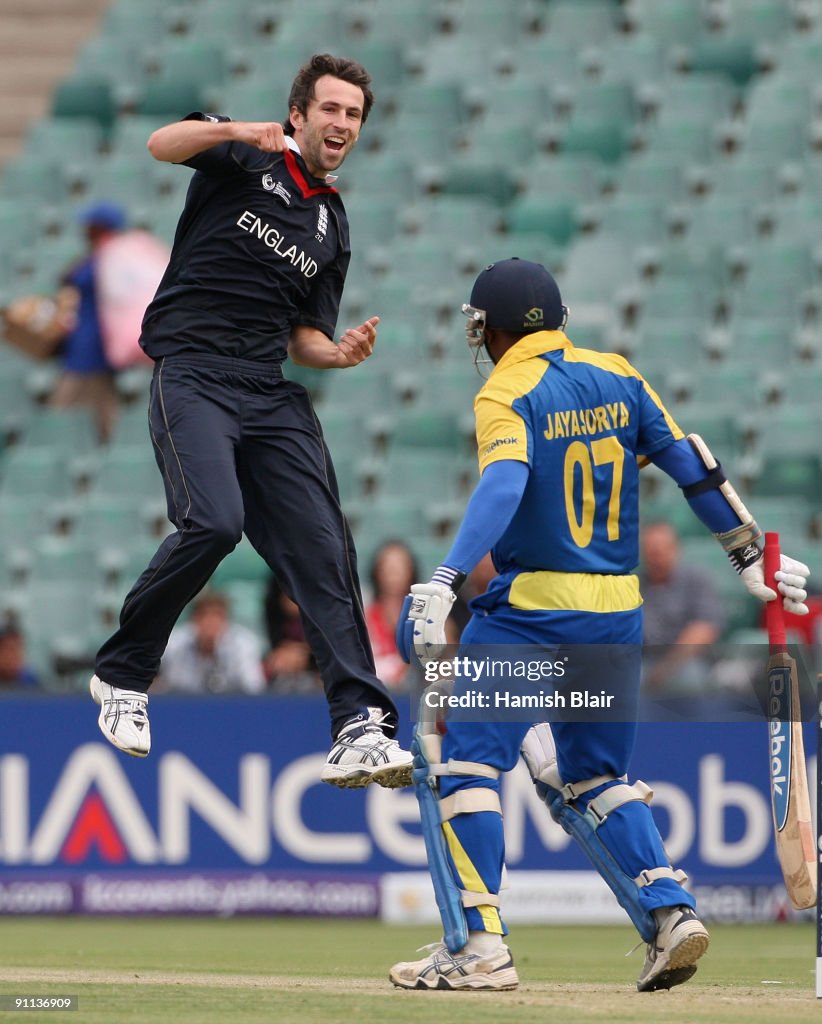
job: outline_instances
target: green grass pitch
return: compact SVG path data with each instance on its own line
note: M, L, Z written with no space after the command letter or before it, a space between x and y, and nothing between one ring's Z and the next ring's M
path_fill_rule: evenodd
M668 992L638 994L633 986L644 956L642 948L624 958L637 939L630 927L519 927L510 940L522 982L519 990L507 993L432 993L395 990L386 979L389 966L396 960L413 958L416 948L436 938L434 928L390 927L374 922L280 919L0 919L0 995L74 995L80 998L78 1012L0 1012L0 1023L16 1020L100 1024L155 1021L173 1024L327 1024L369 1022L384 1024L492 1024L530 1024L592 1022L673 1024L800 1023L822 1020L822 1007L813 996L814 940L812 924L713 926L710 948L692 982Z

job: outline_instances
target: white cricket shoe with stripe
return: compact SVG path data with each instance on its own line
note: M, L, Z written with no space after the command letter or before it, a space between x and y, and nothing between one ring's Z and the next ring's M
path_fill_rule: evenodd
M334 741L321 774L321 780L330 784L347 788L362 788L373 782L387 788L397 788L410 785L413 766L413 754L401 748L397 741L387 736L381 727L387 716L380 708L369 707L345 724Z
M98 722L100 730L108 741L123 752L136 757L147 757L151 746L150 726L147 712L148 694L143 692L120 688L104 682L95 674L90 680L90 692L93 699L100 707Z
M435 990L484 990L503 991L517 988L519 981L509 948L502 943L491 953L484 955L468 952L467 948L455 954L450 953L444 943L440 942L423 947L419 952L430 951L422 960L396 963L389 972L389 979L395 986L408 989Z
M647 944L646 959L637 983L637 991L653 991L672 988L689 980L697 971L696 962L707 950L710 939L708 931L691 908L685 905L665 908L654 911L659 927L654 941Z

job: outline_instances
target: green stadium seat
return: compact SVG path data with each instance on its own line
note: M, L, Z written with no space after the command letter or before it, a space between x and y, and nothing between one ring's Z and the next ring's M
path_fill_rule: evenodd
M687 208L686 240L690 245L701 246L722 245L726 246L746 244L752 240L756 232L756 224L755 211L745 199L740 198L730 199L723 196L709 196L703 200L692 204Z
M464 428L465 418L465 411L453 406L445 411L427 404L424 408L415 407L403 410L391 417L389 441L391 451L408 447L456 451L465 449L466 432Z
M466 146L457 157L465 163L473 162L480 166L492 163L505 166L505 177L518 183L524 176L523 169L529 166L542 145L539 133L534 131L533 123L526 124L513 117L507 120L487 115L472 124L465 134Z
M716 404L703 402L697 392L696 400L676 405L674 410L669 410L678 424L685 433L699 433L710 447L719 461L725 460L731 474L735 460L741 455L744 446L739 417L730 410L724 409Z
M743 151L732 159L720 162L709 169L712 193L729 198L745 198L752 202L765 202L773 200L778 195L780 158L772 159Z
M599 197L608 174L602 161L591 155L583 155L557 153L549 155L542 153L529 163L527 176L523 183L527 194L547 195L559 198L571 198L583 201L590 201Z
M415 188L414 171L405 156L392 150L363 153L356 151L346 160L344 182L340 179L339 186L349 212L352 201L363 199L363 207L381 199L390 199L395 202L397 194L410 199L414 196ZM370 120L363 131L368 133ZM394 222L392 217L392 232Z
M500 214L496 206L484 196L443 195L432 197L407 208L403 216L403 227L412 233L438 236L441 241L449 241L453 244L454 239L462 236L467 225L471 224L473 244L478 235L492 233L500 222Z
M38 412L31 420L23 433L22 444L26 450L45 448L61 452L65 455L84 455L94 450L97 445L97 437L93 417L90 411L82 408L72 409L52 409L48 408Z
M663 81L658 90L659 116L686 117L708 113L715 119L732 116L736 95L736 91L724 75L704 73L692 76L673 76Z
M352 23L359 21L366 33L366 38L372 41L387 41L394 43L398 40L403 40L412 45L425 43L438 28L438 17L433 5L427 0L407 0L400 4L393 0L370 0L370 3L359 3L352 13Z
M626 126L630 125L637 113L633 88L628 82L609 81L607 82L584 83L571 86L566 93L564 87L560 96L566 95L574 114L577 119L604 120L611 120ZM557 96L556 92L552 89L552 95Z
M424 164L439 164L443 156L442 135L439 126L446 122L461 140L466 118L462 117L453 122L448 115L419 114L413 111L407 111L402 107L391 120L387 132L391 145L405 160L407 165L417 168Z
M784 159L802 159L810 150L810 137L807 119L800 113L783 109L760 114L755 118L749 118L745 127L743 144L746 153L750 156L756 155Z
M119 117L114 126L110 141L111 156L131 156L144 160L147 154L146 146L150 135L170 120L161 113L144 115L129 115ZM184 169L180 167L180 172L184 174Z
M39 157L29 151L22 155L12 159L3 166L1 182L3 197L16 197L19 212L26 215L29 239L33 219L36 229L41 228L40 219L35 213L35 200L39 200L36 206L42 206L44 202L53 205L65 201L68 193L67 184L63 174L63 168L57 158L40 154ZM20 205L20 200L23 196L27 200L24 206Z
M793 115L809 118L813 115L812 81L805 72L797 75L789 65L784 68L754 81L748 91L746 98L746 109L748 117L755 119L762 115L772 115L788 111Z
M115 103L118 107L127 104L131 97L135 86L142 79L141 51L147 40L142 36L142 25L137 36L133 32L115 36L102 34L88 40L81 49L75 65L76 73L85 78L103 80L110 85Z
M32 552L31 575L33 579L44 581L74 581L78 583L86 577L89 566L93 563L96 552L95 540L91 537L57 536L47 536L42 538L33 545Z
M382 495L411 494L418 500L448 501L458 499L466 490L475 462L466 458L457 458L454 452L424 451L418 452L408 448L398 448L390 451L386 460L374 468L377 475L377 493Z
M658 277L643 293L640 300L642 317L652 320L660 319L679 320L690 324L693 329L707 329L716 318L721 294L719 289L714 283L707 287L701 281L670 275Z
M379 538L380 545L390 538L403 538L416 535L427 529L424 504L415 501L413 496L403 496L381 495L376 497L369 504L368 514L366 522L369 535L375 539ZM361 545L357 543L358 550L362 554Z
M476 66L489 67L500 43L492 38L483 36L469 40L459 34L454 36L433 37L425 45L414 64L419 66L420 81L428 85L453 84L463 87L470 85L476 80ZM471 52L471 60L465 60L466 52Z
M620 194L645 197L663 201L672 201L682 197L687 190L682 168L682 161L665 153L653 150L628 156L620 167L616 180L617 188Z
M38 579L31 582L21 596L22 625L26 640L29 659L49 687L55 685L56 659L63 652L69 653L74 659L93 660L100 628L96 621L98 613L94 595L82 575L72 579L47 580Z
M590 0L582 4L577 0L555 0L548 8L545 27L549 37L560 39L571 48L587 45L607 38L616 31L618 24L617 8L607 0Z
M641 33L636 35L611 37L604 43L592 46L584 51L581 58L589 74L602 81L628 82L636 88L657 81L663 77L666 61L663 44L650 33Z
M689 0L632 0L626 7L625 14L628 25L636 31L643 32L666 45L685 43L695 39L704 28L701 6Z
M817 507L822 500L822 462L818 453L814 452L795 454L789 451L764 455L761 462L759 472L751 483L751 492L754 497L793 496L806 499Z
M790 360L793 342L791 329L785 319L777 316L769 319L762 314L745 310L742 314L734 315L730 318L726 331L726 338L719 353L730 362L755 361L763 366L783 367Z
M768 212L774 221L774 237L788 243L797 241L810 242L818 242L822 225L822 197L807 188L803 193L793 196L781 197L768 208Z
M560 37L544 33L538 34L528 33L510 54L511 72L511 80L527 81L541 81L545 79L546 69L550 69L551 82L566 82L569 86L583 78L584 70L581 60L581 47L570 46ZM594 43L592 38L587 45Z
M427 376L418 399L417 409L426 408L432 411L447 409L460 416L472 412L474 399L484 382L472 366L472 355L464 341L464 333L462 338L454 338L455 352L459 351L459 357L437 367L436 372Z
M263 612L266 586L265 580L245 580L239 579L226 581L221 587L229 602L232 621L244 626L257 634L265 645L268 641L265 631Z
M345 54L363 64L372 76L375 92L375 106L371 114L378 116L380 111L386 104L386 92L390 98L398 93L399 87L407 81L406 57L407 43L403 36L394 40L386 39L364 38L353 36L345 42Z
M481 111L484 123L488 123L492 120L513 121L530 125L532 129L535 121L544 120L549 110L549 91L542 81L514 77L494 82L493 87L479 86L467 90L466 97L467 101Z
M68 161L74 158L83 158L96 155L102 146L104 139L103 130L100 123L95 118L79 117L61 118L45 117L37 120L32 124L26 137L25 154L34 158Z
M567 245L578 230L577 213L577 204L573 197L530 194L514 200L506 213L505 222L506 231L512 235L538 234L550 243L561 245Z
M559 150L566 154L588 154L596 157L609 164L617 163L628 152L632 137L632 129L629 124L613 120L609 117L592 116L572 114L568 122L559 128L556 134L556 144Z
M708 162L716 149L716 128L712 112L708 110L668 116L661 116L652 124L642 129L642 149L647 152L678 158L683 163L688 160Z
M643 196L617 194L614 198L602 205L596 229L606 234L623 239L630 248L644 243L652 244L660 241L666 235L667 227L665 220L666 204L655 198L647 198Z
M443 27L462 41L464 46L475 46L478 41L484 40L492 42L497 46L515 46L526 32L533 28L538 13L529 5L524 5L518 0L453 0L440 9L443 20Z
M637 336L637 350L632 358L644 374L646 367L651 374L653 369L660 368L673 364L689 365L701 354L703 345L703 332L698 321L691 318L677 318L673 311L664 310L665 315L656 317L646 312L641 318Z
M145 117L153 116L169 120L181 117L195 110L202 109L202 90L197 82L185 77L177 77L174 73L143 80L135 106L135 111L138 116Z
M283 118L290 82L285 80L294 76L281 75L282 81L277 80L275 75L267 71L263 73L256 73L246 78L230 79L224 82L218 91L220 94L219 111L235 119L252 120L267 120Z
M153 38L163 33L165 29L164 13L169 5L165 0L142 0L138 3L131 0L120 0L108 6L102 24L102 35L108 38Z
M795 33L780 40L780 45L776 54L777 68L773 76L777 78L784 74L798 76L800 80L815 82L822 59L822 33L814 31L809 33Z
M147 443L128 447L111 447L104 453L94 480L92 493L96 495L126 495L141 499L160 499L163 495L163 487L161 477L156 464L152 448Z
M562 285L564 298L576 316L588 317L592 311L602 312L612 324L615 314L610 304L617 291L633 282L635 277L634 266L626 257L625 247L621 239L604 236L601 232L590 236L580 236L569 252Z
M165 505L128 497L96 493L90 496L79 509L75 530L78 539L87 539L105 547L121 547L128 546L138 540L147 539L153 532L158 520L164 520Z
M46 529L46 506L31 496L14 493L4 486L0 477L0 550L8 554L22 548L29 548L31 543L42 536Z
M0 495L25 497L31 499L54 499L68 496L70 489L69 473L64 454L51 448L27 450L19 447L7 457L3 465L0 480Z
M477 155L455 156L446 163L437 182L438 191L446 195L464 195L470 197L487 199L496 206L503 207L513 200L518 191L517 173L512 168L512 164L530 158L532 151L526 152L511 145L503 146L491 145L489 150L489 134L492 139L494 134L480 130L482 141ZM521 138L521 146L533 145L533 136L527 129L514 126L515 134Z
M117 114L117 108L111 85L107 80L98 78L78 78L65 80L59 84L53 96L52 107L52 117L57 118L75 118L90 119L98 123L104 134L109 132Z
M760 68L755 44L748 40L731 36L724 38L713 36L705 36L696 41L689 47L685 62L686 68L691 74L718 73L725 74L732 82L742 87L747 85Z
M720 9L722 13L721 22L722 33L727 37L760 43L775 43L791 28L791 15L789 7L784 0L726 0L724 7Z
M409 84L403 91L398 101L400 113L407 119L416 118L428 120L431 128L436 133L441 145L441 136L436 127L444 123L452 127L465 122L467 115L463 100L462 90L459 85L447 82L430 82L420 81Z
M143 53L143 62L147 77L155 75L162 80L186 81L200 87L217 84L226 76L228 70L224 45L195 35L191 38L168 37L159 44L150 45ZM152 78L146 77L145 85L151 84Z

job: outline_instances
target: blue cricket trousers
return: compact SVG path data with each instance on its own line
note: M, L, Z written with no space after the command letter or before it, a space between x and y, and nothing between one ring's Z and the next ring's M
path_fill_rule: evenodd
M320 671L330 709L333 736L347 719L366 706L379 706L390 715L386 725L396 725L396 706L377 676L363 612L354 545L341 506L330 457L306 390L297 383L283 379L280 368L214 355L164 357L156 363L150 391L149 425L157 462L164 480L169 516L177 531L167 537L124 601L118 629L97 653L96 672L106 683L146 692L157 672L172 629L187 604L207 582L222 559L234 549L244 532L300 609L306 635Z

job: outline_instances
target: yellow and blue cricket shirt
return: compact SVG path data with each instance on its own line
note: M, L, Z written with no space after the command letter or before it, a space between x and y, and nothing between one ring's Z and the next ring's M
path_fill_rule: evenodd
M563 574L631 575L639 560L639 471L641 460L684 437L657 395L637 370L621 356L576 348L562 331L542 331L522 338L504 354L474 401L480 472L497 460L515 460L529 463L529 478L519 508L492 552L496 567L511 585L511 603L522 608L574 608L593 611L625 611L642 603L635 582L598 580L587 598L576 575L567 605L562 598ZM554 594L553 604L544 600L546 587Z

